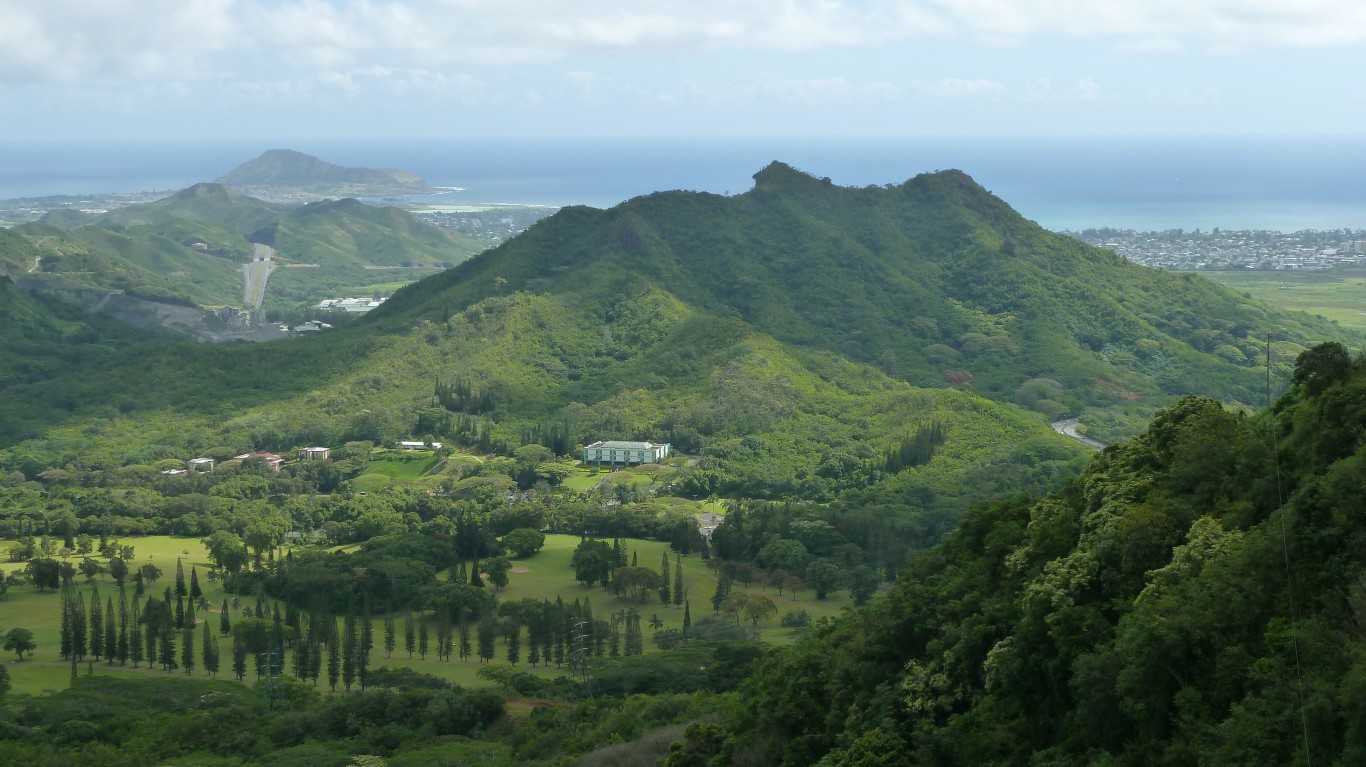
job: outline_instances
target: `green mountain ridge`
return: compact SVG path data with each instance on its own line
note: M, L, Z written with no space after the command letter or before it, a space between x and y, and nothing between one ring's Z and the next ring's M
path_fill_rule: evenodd
M201 183L154 202L117 209L76 227L58 226L70 221L51 217L13 229L27 238L43 258L42 267L28 279L39 285L51 284L54 289L118 289L153 300L204 305L240 304L243 287L239 264L251 258L254 243L272 244L282 264L317 264L309 269L288 269L274 276L267 294L268 306L287 306L324 297L340 287L378 282L372 268L448 268L484 248L478 241L423 223L400 209L370 206L351 199L318 202L294 207L270 204L233 191L220 184Z
M855 358L918 386L966 386L993 399L1018 402L1053 418L1089 410L1102 424L1136 408L1144 412L1178 394L1197 392L1244 404L1264 400L1264 333L1277 333L1272 365L1283 381L1296 354L1317 340L1351 335L1324 320L1267 309L1197 277L1151 270L1044 229L1024 219L959 171L924 174L897 186L844 189L776 162L758 173L754 190L734 197L684 192L655 193L607 210L567 208L516 239L451 273L410 286L374 317L380 323L460 311L493 289L567 294L615 283L625 275L665 287L683 301L713 313L737 317L778 339Z
M223 442L245 450L366 439L380 443L428 432L450 437L465 416L433 406L434 382L462 379L494 395L495 409L476 418L505 451L519 444L524 432L568 423L574 441L616 437L665 438L702 455L687 491L771 498L870 493L868 503L909 496L943 511L1012 487L1041 487L1058 480L1081 451L1046 428L1050 419L1077 412L1120 430L1174 395L1191 389L1235 402L1254 402L1265 389L1258 334L1276 327L1275 374L1318 335L1346 335L1330 324L1267 309L1195 277L1150 270L1031 224L959 171L926 174L889 187L841 188L776 163L757 174L754 190L734 197L674 191L641 197L607 211L570 207L459 267L407 287L355 326L268 349L184 353L173 381L148 381L168 369L152 348L136 370L112 365L97 377L102 387L33 385L33 402L79 402L74 412L36 411L33 425L103 413L116 401L100 389L158 392L144 404L121 403L122 419L167 456ZM941 419L950 432L939 463L897 476L851 475L835 466L863 465L921 424ZM293 233L340 211L351 227L376 219L409 222L398 213L338 200L295 209L278 218L269 237L287 258ZM185 195L212 208L232 193L206 185ZM152 415L167 406L180 414L169 421ZM964 470L976 484L963 489Z

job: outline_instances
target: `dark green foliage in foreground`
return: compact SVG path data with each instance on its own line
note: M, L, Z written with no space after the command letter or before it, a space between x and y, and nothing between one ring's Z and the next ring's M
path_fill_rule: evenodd
M324 763L339 763L351 753L388 753L445 736L477 737L504 715L503 700L489 690L432 689L376 690L329 698L322 697L313 687L289 681L274 696L233 683L171 679L121 679L103 676L79 676L71 688L55 694L15 701L0 712L0 765L147 765L174 758L187 758L199 764L230 756L235 763L268 764L282 752L308 748L331 756Z
M674 693L683 668L699 663L716 664L713 674L694 675L693 689L731 689L759 653L749 644L713 643L699 645L691 652L659 653L656 665L636 657L630 671L620 662L589 690L562 678L535 691L543 696L550 688L584 702L535 706L525 717L506 718L503 698L489 689L465 690L437 678L403 669L371 671L368 690L327 697L318 688L289 679L272 681L252 689L236 683L172 677L130 678L79 675L68 690L39 697L9 698L0 704L0 765L25 767L74 764L137 767L159 763L261 765L342 765L358 754L376 754L391 764L565 764L564 759L613 744L640 739L655 727L680 725L663 743L682 734L681 724L716 711L719 699L709 692ZM650 694L626 695L631 687Z
M975 509L946 543L917 557L892 592L865 611L817 628L788 651L771 655L741 691L716 764L1057 765L1227 765L1358 764L1366 757L1366 697L1366 512L1360 491L1366 481L1366 452L1358 438L1366 424L1366 362L1335 363L1335 349L1321 347L1300 358L1300 382L1271 411L1248 419L1208 399L1188 398L1159 414L1145 434L1098 454L1079 480L1036 502L1022 496Z

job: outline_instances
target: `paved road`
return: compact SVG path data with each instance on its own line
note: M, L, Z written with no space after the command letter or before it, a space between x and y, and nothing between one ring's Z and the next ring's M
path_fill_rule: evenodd
M30 268L29 273L33 273L37 271L40 267L42 256L34 256L34 265Z
M269 275L275 270L270 260L274 253L273 248L262 244L253 244L253 260L243 266L245 282L244 301L250 307L259 308L263 300Z
M1077 431L1078 419L1073 418L1058 421L1051 424L1052 428L1058 433L1070 437L1095 450L1100 450L1106 447L1106 445L1097 441L1084 436Z

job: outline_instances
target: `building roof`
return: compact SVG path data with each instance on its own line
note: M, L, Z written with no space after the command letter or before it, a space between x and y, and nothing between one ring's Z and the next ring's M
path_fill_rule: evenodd
M645 442L623 441L610 440L608 441L600 441L588 446L590 448L622 449L645 450L655 446L650 443Z

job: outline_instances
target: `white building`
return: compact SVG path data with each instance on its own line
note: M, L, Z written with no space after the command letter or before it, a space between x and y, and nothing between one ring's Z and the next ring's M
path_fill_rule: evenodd
M212 458L202 457L191 459L186 462L186 466L187 470L197 472L209 472L213 471L215 463Z
M598 464L617 464L628 465L659 462L669 455L670 444L624 441L598 441L583 448L583 462Z

